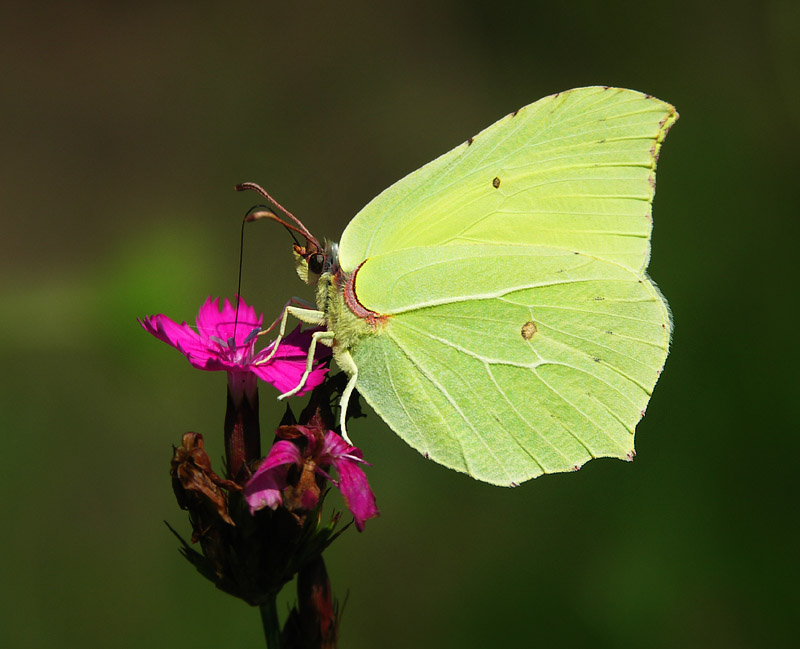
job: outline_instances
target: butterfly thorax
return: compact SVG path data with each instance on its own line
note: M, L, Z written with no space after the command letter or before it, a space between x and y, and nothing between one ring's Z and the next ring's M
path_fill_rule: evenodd
M334 352L338 349L344 350L352 348L360 338L377 333L381 328L377 327L366 318L356 314L348 305L348 301L345 296L346 287L352 286L351 279L353 274L346 274L338 268L335 273L325 272L319 277L316 297L318 309L325 314L325 323L328 330L334 332Z

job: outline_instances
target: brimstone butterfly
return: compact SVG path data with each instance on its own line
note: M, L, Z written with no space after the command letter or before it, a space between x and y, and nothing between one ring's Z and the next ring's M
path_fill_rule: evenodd
M651 205L655 188L655 168L661 143L678 115L673 107L653 97L625 89L588 86L549 96L518 110L383 191L351 220L337 245L323 246L295 219L306 246L294 245L299 274L317 286L317 310L287 307L280 330L283 334L288 314L325 328L314 339L332 346L336 362L351 378L342 397L342 432L348 399L354 388L401 438L430 459L489 483L512 486L541 474L574 470L594 457L633 458L635 428L644 412L669 350L671 322L666 301L645 273L650 255ZM238 186L262 191L255 184Z

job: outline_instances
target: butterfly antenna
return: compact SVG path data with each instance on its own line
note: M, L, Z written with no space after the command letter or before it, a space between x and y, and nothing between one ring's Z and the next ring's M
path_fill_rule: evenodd
M239 308L241 300L241 286L242 280L243 260L244 230L247 220L247 216L253 209L252 207L246 214L241 226L240 239L240 251L238 273L236 297L236 303L234 327L233 337L235 342L236 338L236 334L238 323Z
M299 234L309 242L319 246L317 240L306 231L300 229L286 222L275 214L274 212L265 206L253 206L247 213L244 219L244 223L251 222L263 219L267 219L275 221L287 229L295 243L300 245L295 233Z
M250 211L244 220L256 220L260 218L268 218L282 224L289 229L299 233L309 242L313 243L320 249L320 244L316 239L308 230L301 221L279 203L264 189L260 185L250 182L245 182L235 186L236 191L242 191L251 190L256 192L269 201L278 209L295 223L297 227L292 226L281 219L275 214L268 209L265 213Z
M295 232L297 232L309 241L308 237L312 235L305 229L302 230L284 221L279 217L266 205L256 205L248 209L242 222L240 237L240 252L237 285L237 297L234 326L234 340L238 324L238 319L239 307L241 299L241 288L243 269L244 232L246 223L266 218L277 222L285 227L296 244L300 245ZM310 241L317 242L312 236Z

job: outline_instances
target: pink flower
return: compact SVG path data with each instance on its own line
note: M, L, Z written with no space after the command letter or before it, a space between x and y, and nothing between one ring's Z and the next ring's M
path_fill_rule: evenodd
M208 371L227 371L230 385L246 386L253 375L271 384L282 393L290 390L298 384L306 368L306 360L313 330L301 331L299 326L281 341L278 349L269 361L263 362L272 350L275 342L255 353L255 344L264 317L240 299L237 322L235 308L226 298L220 310L219 299L209 297L200 309L196 321L196 330L185 322L178 324L164 315L147 316L139 321L145 330L179 350L195 368ZM303 388L298 394L302 394L318 386L323 381L327 368L321 363L330 353L330 349L318 345L315 357L315 364Z
M364 463L361 451L357 448L349 445L334 431L323 432L320 428L296 425L279 427L275 434L282 439L274 444L266 458L245 486L244 493L252 513L267 506L274 510L281 504L291 511L307 511L315 509L326 479L340 490L347 506L354 518L357 529L362 532L366 520L378 515L375 497L359 464ZM332 464L336 470L339 480L334 480L327 471Z

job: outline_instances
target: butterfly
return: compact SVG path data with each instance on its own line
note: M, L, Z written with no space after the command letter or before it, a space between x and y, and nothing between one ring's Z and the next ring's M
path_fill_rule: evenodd
M666 360L671 336L671 316L665 299L646 273L649 257L656 164L662 142L679 115L672 106L648 95L621 88L583 87L548 96L518 110L384 190L350 221L337 244L324 246L289 212L297 227L281 222L306 238L293 249L299 275L316 287L317 310L288 306L281 321L281 336L289 315L319 326L309 353L309 369L316 343L331 345L336 363L350 376L340 402L343 435L347 404L354 388L400 437L429 459L488 483L511 486L546 473L576 470L593 457L633 458L635 433ZM245 183L238 189L255 189L272 200L257 184Z

